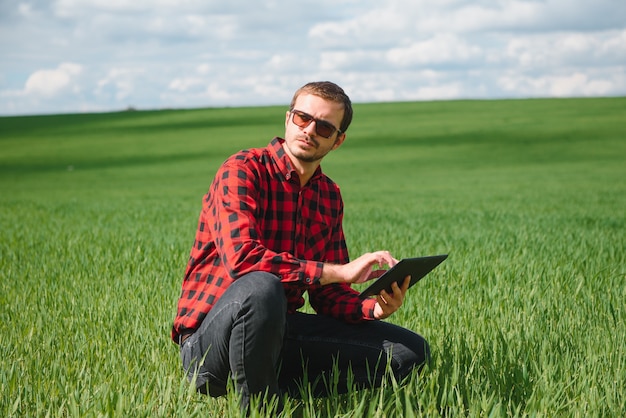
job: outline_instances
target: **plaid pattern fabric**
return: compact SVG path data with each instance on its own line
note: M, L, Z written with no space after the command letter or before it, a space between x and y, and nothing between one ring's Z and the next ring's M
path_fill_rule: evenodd
M176 316L172 330L172 339L177 342L179 334L195 330L215 303L234 280L252 271L268 271L280 277L286 292L289 312L294 312L304 304L303 293L308 290L310 304L319 313L352 322L373 318L374 300L360 300L357 293L347 284L319 285L323 263L346 264L349 259L342 227L343 204L338 186L318 169L307 185L301 188L299 179L282 147L283 139L275 137L267 147L241 151L228 159L218 171L204 199L195 240L186 270Z

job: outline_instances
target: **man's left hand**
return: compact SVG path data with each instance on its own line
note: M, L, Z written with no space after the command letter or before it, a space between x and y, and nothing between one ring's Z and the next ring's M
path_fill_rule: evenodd
M400 287L395 281L392 285L390 294L386 290L382 290L380 294L376 296L377 302L374 309L374 317L377 319L384 319L388 317L400 308L402 304L410 283L410 276L407 276Z

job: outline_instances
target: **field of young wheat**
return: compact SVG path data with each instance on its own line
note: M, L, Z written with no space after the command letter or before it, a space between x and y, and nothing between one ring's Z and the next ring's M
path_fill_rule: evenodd
M340 185L345 203L345 230L351 255L386 248L398 258L449 253L447 261L409 291L404 307L388 320L419 332L429 340L434 358L430 367L402 384L393 381L381 388L322 399L287 400L283 416L325 417L502 416L625 416L626 409L626 98L358 104L345 144L326 158L322 169ZM239 416L235 393L216 400L194 393L183 376L177 346L168 338L185 265L193 241L201 200L219 164L238 149L265 146L273 136L283 136L285 106L0 118L0 416L40 416Z

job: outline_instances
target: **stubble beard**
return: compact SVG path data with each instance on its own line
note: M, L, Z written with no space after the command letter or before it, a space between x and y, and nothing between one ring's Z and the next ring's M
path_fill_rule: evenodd
M313 144L313 150L314 150L312 155L306 151L300 149L296 146L293 147L296 148L291 151L294 157L303 162L310 163L314 163L319 161L323 159L330 151L330 149L324 152L320 153L318 152L320 145L319 141L311 138L301 136L297 138L297 140L304 139L308 142Z
M305 140L312 145L312 151L308 151L300 148L298 142L295 143L293 147L291 147L291 152L295 158L303 162L308 163L314 163L322 159L328 153L323 153L321 156L318 152L320 143L314 139L309 138L301 136L296 138L296 141Z

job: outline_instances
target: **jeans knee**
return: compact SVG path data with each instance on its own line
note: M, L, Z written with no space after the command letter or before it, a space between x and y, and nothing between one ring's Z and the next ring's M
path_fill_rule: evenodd
M391 349L392 353L392 367L395 377L400 380L408 376L414 370L419 370L430 362L430 348L428 342L421 336L417 334L413 334L408 338L401 342L397 342Z
M420 368L429 363L430 361L430 347L426 339L419 335L417 335L413 342L410 348L412 355L411 363L413 364L411 368Z
M287 308L287 300L283 286L279 278L271 273L263 272L253 272L241 277L237 281L246 288L245 304L259 316L266 316L268 321L279 321L276 323L284 322Z

